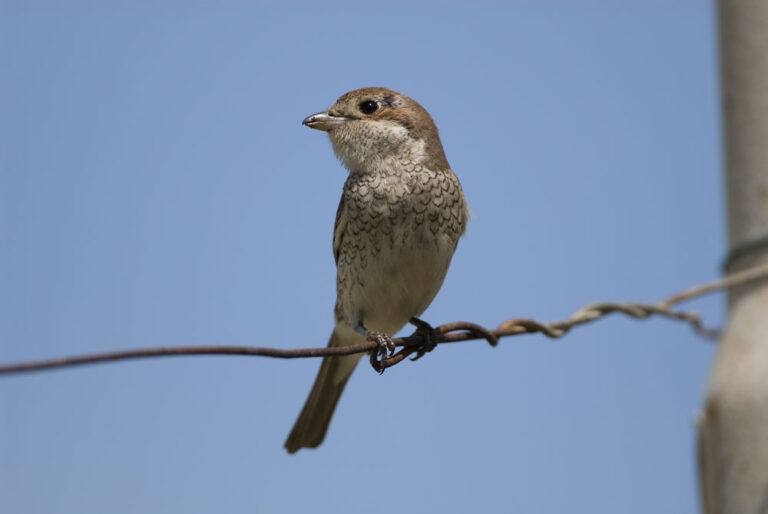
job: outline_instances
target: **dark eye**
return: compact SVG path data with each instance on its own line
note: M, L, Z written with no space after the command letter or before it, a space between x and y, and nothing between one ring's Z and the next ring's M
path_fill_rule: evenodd
M377 110L379 106L375 101L367 100L360 103L359 108L361 112L367 115L371 114Z

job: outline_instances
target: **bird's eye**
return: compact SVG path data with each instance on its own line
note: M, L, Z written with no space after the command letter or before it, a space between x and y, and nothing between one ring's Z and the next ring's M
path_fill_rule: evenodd
M377 110L379 106L375 101L367 100L360 103L359 108L361 112L367 115L371 114Z

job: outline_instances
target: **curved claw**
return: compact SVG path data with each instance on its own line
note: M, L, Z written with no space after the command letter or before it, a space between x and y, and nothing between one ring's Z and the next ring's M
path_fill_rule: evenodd
M427 352L431 352L437 345L438 341L437 340L438 332L428 323L418 318L411 318L410 323L417 327L413 335L419 335L423 338L424 342L418 349L416 355L409 360L415 361L424 356Z
M368 331L366 334L366 339L376 343L378 347L376 352L379 357L383 359L389 357L394 354L396 346L389 335L380 332L372 331Z

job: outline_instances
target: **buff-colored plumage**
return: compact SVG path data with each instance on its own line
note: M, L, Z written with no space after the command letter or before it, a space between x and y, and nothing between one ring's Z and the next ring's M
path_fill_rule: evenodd
M468 215L461 185L447 163L434 121L420 105L408 97L384 88L365 88L344 94L329 111L308 117L304 124L328 132L335 152L350 173L344 187L334 229L333 250L337 265L337 300L335 310L335 327L328 346L341 346L364 342L366 332L397 333L413 317L419 316L429 305L441 286L460 236L465 232ZM285 444L290 454L302 447L316 447L322 442L337 402L349 377L360 358L360 354L324 359L312 390ZM369 113L371 103L375 102L376 109Z

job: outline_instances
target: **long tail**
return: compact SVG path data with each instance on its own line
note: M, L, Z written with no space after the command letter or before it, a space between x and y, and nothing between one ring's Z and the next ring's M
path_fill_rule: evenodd
M323 441L337 403L349 378L362 354L354 355L324 358L312 389L299 416L284 445L288 453L294 453L303 447L312 448L319 446ZM349 330L345 330L337 327L332 334L328 346L332 347L343 346L361 342L362 337Z

